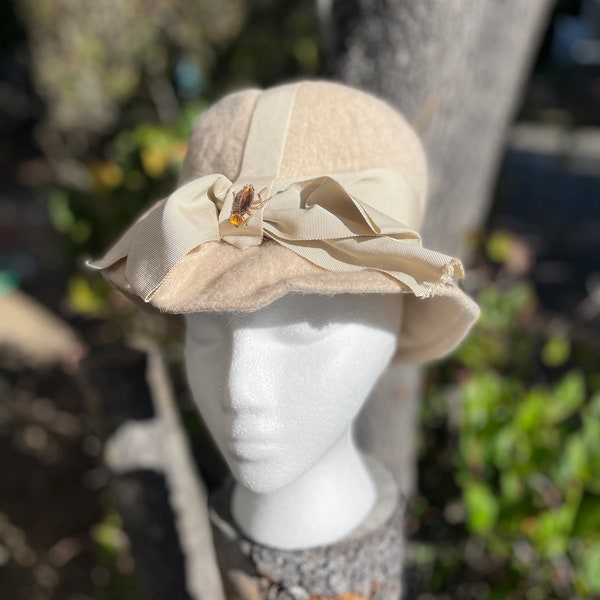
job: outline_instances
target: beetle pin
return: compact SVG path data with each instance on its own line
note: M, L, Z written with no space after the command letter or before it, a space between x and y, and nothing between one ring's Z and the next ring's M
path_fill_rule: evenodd
M236 227L243 225L247 225L254 212L266 204L269 199L264 197L268 188L264 188L256 195L253 185L247 184L241 190L234 194L234 198L229 222Z

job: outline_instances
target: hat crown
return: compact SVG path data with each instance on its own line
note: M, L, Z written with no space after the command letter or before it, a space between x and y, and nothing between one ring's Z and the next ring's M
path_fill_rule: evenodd
M427 183L425 155L418 137L404 118L384 102L368 94L340 84L318 81L306 81L296 84L289 84L268 90L271 95L278 91L289 94L291 87L295 88L279 165L278 179L293 179L333 173L343 173L382 168L398 172L421 200L419 204L424 207ZM203 114L195 126L181 176L181 183L211 173L221 173L234 182L239 176L252 120L257 103L265 92L253 89L226 96ZM263 129L268 143L269 136L280 137L282 132L275 132L268 125ZM388 205L385 212L394 214Z

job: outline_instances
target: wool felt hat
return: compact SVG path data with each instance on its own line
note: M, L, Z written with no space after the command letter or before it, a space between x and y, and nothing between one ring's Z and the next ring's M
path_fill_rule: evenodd
M288 293L335 294L402 294L404 317L398 343L397 359L416 362L438 358L449 352L462 340L480 313L478 307L455 283L465 275L459 260L423 247L418 233L425 208L427 181L425 156L419 139L403 117L381 100L358 90L330 82L305 81L264 90L249 89L227 96L203 114L194 128L178 187L170 197L155 204L130 227L102 259L88 263L125 294L167 313L251 311L265 306Z

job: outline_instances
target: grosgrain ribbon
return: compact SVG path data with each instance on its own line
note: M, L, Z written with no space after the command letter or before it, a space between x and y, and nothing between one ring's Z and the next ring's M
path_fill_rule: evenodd
M267 186L270 191L269 201L254 213L246 225L236 227L229 222L234 195L243 185L218 174L203 176L180 187L168 199L158 202L130 227L102 259L87 263L92 268L105 269L126 257L125 275L135 293L148 302L180 259L203 243L220 240L243 249L258 245L267 237L326 270L338 272L348 272L368 269L384 272L412 290L418 296L432 295L434 287L464 276L461 261L422 247L417 230L421 212L420 198L396 171L384 169L374 169L360 172L327 175L297 180L271 180ZM372 205L381 206L381 199L386 199L393 208L393 218ZM254 184L258 193L262 182L247 181Z

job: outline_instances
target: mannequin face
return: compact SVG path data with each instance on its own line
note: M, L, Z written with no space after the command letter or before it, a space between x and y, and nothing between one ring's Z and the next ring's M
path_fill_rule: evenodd
M260 310L250 313L198 313L187 315L186 364L189 384L202 416L237 481L254 492L269 493L285 487L314 466L348 429L381 374L394 354L401 321L401 295L365 295L349 294L329 297L314 295L289 295Z

